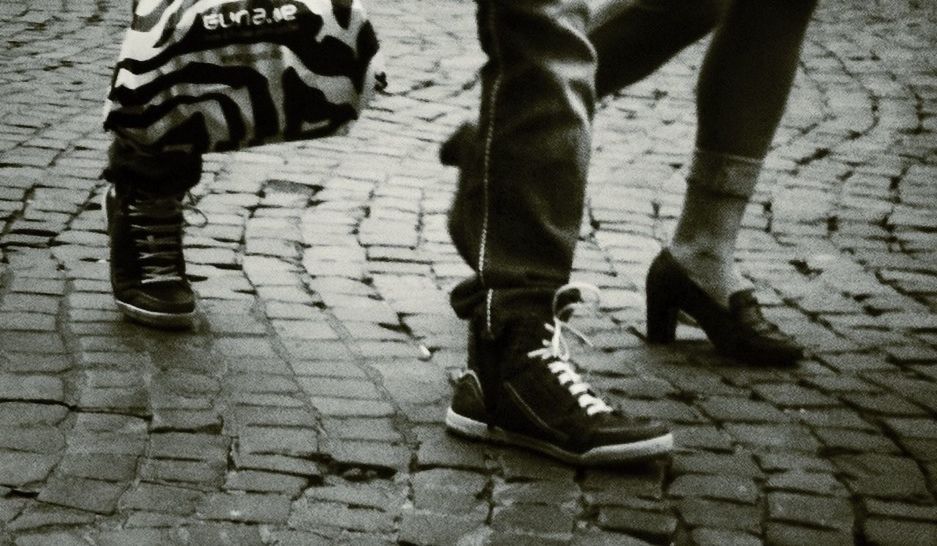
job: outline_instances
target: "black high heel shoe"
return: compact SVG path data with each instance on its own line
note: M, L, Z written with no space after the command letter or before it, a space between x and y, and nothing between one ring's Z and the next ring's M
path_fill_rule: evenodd
M704 331L719 353L749 364L761 364L775 366L791 366L803 357L803 349L780 332L776 326L766 321L758 303L751 290L742 290L731 295L728 310L718 304L695 283L666 248L654 260L649 270L646 281L647 313L647 338L649 343L669 343L674 341L678 312L682 310L694 319Z

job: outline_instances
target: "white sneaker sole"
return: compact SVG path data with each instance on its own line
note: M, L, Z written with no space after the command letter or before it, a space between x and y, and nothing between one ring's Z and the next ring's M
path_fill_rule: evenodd
M667 454L673 450L673 437L671 433L638 442L597 447L580 454L567 451L550 443L521 434L512 432L496 427L490 427L486 424L458 414L449 408L446 415L446 425L449 430L464 437L526 448L554 457L568 464L577 465L594 466L637 461Z
M195 315L195 311L184 313L162 313L146 310L123 302L115 298L116 305L122 313L126 317L137 322L150 326L160 328L185 328L191 326Z

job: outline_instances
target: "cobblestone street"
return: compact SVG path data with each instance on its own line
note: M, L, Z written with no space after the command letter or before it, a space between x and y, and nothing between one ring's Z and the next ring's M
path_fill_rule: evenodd
M111 297L100 176L110 138L101 130L103 99L130 12L130 2L113 0L3 0L0 4L0 359L0 546L212 544L615 545L663 544L734 545L936 545L937 539L937 4L932 0L822 0L808 33L795 87L755 199L746 213L740 264L772 321L809 347L809 357L793 370L743 367L717 357L700 330L681 324L676 344L662 348L644 343L644 278L648 265L674 228L695 131L694 84L706 42L695 44L649 78L599 105L590 184L574 278L602 289L600 312L575 321L596 347L575 347L575 358L589 381L632 413L663 418L674 427L677 452L669 459L621 468L578 470L523 451L467 442L445 434L443 422L453 379L465 363L465 326L449 309L448 290L467 273L444 228L457 173L435 160L439 143L477 108L482 55L475 37L474 3L456 0L367 2L383 45L391 85L347 136L210 155L193 199L208 220L186 228L186 257L200 306L195 329L179 332L158 332L123 320Z

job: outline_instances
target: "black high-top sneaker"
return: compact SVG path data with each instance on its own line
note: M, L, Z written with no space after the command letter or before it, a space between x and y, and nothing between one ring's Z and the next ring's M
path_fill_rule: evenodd
M120 310L129 318L151 326L169 328L190 327L195 310L194 294L186 277L182 243L183 228L182 195L158 196L120 184L112 184L104 197L110 243L110 275L114 296Z
M565 332L581 336L566 323L568 306L557 312L555 304L552 322L537 316L511 321L494 336L488 334L482 317L470 321L469 366L457 382L452 402L446 416L447 429L456 434L471 438L515 445L535 450L575 465L605 465L647 458L669 453L673 448L673 436L663 423L630 416L609 406L579 375L571 362Z

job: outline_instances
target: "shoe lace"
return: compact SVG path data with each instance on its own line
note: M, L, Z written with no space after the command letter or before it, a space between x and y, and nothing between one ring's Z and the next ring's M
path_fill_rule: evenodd
M612 412L613 408L595 394L592 388L574 369L570 359L570 348L564 332L568 332L587 345L593 346L585 335L570 325L560 317L572 316L576 310L588 305L597 305L599 291L594 285L574 282L562 286L555 292L553 300L553 324L545 323L544 327L551 334L550 338L541 340L544 347L527 352L528 357L550 362L546 366L557 378L561 385L565 386L589 416ZM557 309L561 297L573 291L578 293L576 300ZM583 294L592 294L595 298L586 303Z
M183 205L182 200L174 196L159 196L139 191L134 198L128 201L128 215L131 220L130 226L134 233L134 240L140 252L139 257L142 275L141 284L148 284L168 282L184 282L184 276L178 265L182 262L182 222L180 218L184 210L193 210L207 220L204 214L191 204ZM135 222L134 219L146 219L148 222Z

